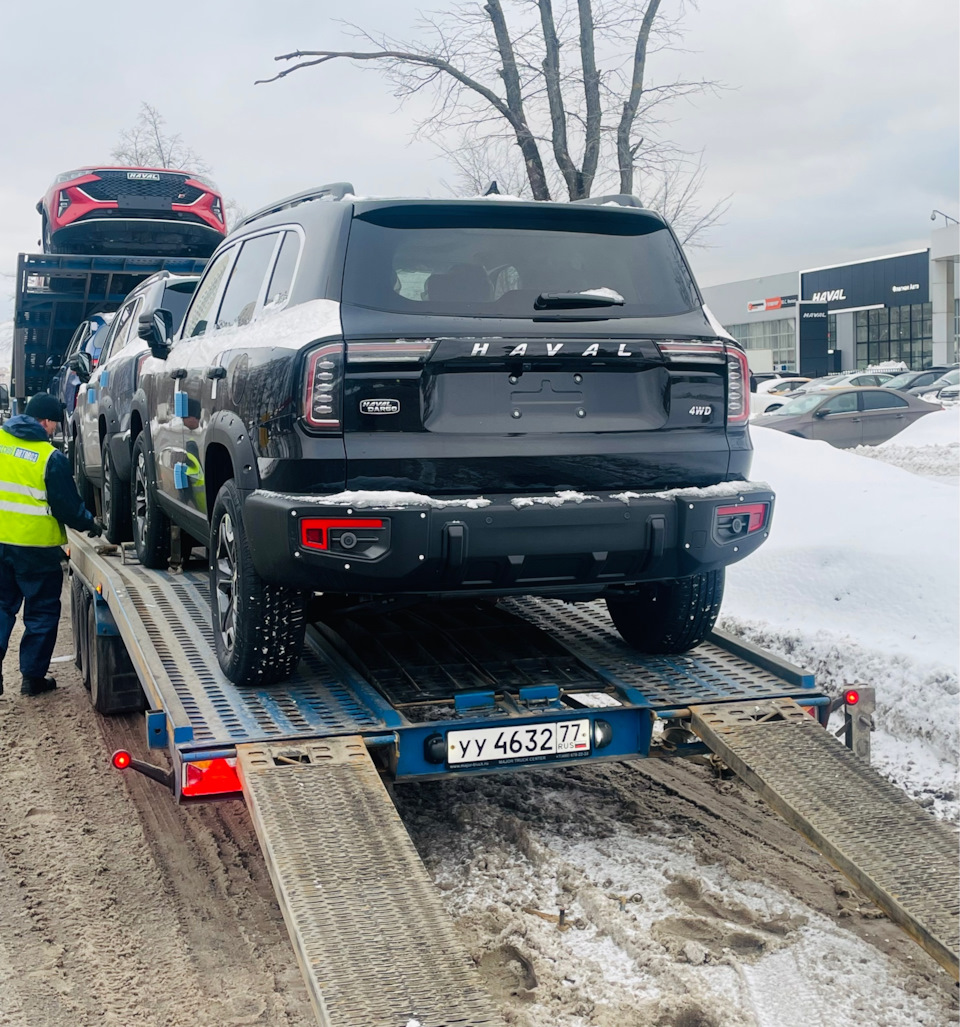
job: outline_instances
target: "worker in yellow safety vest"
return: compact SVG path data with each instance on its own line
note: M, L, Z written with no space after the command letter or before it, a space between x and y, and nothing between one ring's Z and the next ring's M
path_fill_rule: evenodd
M57 398L44 392L29 399L23 415L16 415L0 426L0 695L3 691L2 665L18 612L23 604L23 633L19 648L19 664L22 677L21 694L36 695L53 690L57 682L47 675L56 640L61 608L63 545L66 541L64 524L97 537L104 531L98 520L86 509L73 480L67 458L49 442L61 420L61 404Z

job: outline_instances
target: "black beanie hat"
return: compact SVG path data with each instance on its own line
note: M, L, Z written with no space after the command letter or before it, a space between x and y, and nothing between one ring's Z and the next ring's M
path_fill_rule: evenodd
M25 414L37 420L44 420L61 421L61 405L59 399L48 393L39 393L30 398L24 410Z

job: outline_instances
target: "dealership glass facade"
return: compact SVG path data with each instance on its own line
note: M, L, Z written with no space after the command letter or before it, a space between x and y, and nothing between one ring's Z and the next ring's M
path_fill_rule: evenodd
M932 320L932 303L926 302L859 311L855 312L856 352L857 367L861 368L889 360L902 361L911 369L918 370L933 364Z
M747 350L771 350L774 369L796 370L796 324L794 318L782 318L774 320L759 321L723 326Z

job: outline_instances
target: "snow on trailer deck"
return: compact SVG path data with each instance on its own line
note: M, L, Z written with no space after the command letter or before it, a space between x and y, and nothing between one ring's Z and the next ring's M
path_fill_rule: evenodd
M622 642L598 604L569 608L558 602L514 600L495 608L474 605L468 617L445 605L434 616L406 610L378 619L375 636L357 618L336 624L337 632L311 626L304 659L291 681L271 688L237 688L222 676L212 648L206 573L155 573L72 534L71 559L76 577L100 598L95 601L97 632L121 636L148 697L148 742L172 754L174 794L189 800L188 770L210 760L233 761L319 1022L336 1027L406 1024L500 1024L454 935L377 771L400 777L423 777L595 760L710 751L689 732L678 743L654 738L653 724L662 717L691 728L956 977L953 835L931 818L902 817L874 774L807 714L824 721L828 699L816 690L812 675L721 634L685 656L641 658ZM486 732L509 737L516 726L552 731L553 750L545 757L455 761L441 732L477 747ZM849 844L841 829L867 800L881 812ZM778 759L770 722L810 727L790 734L791 756ZM561 727L580 724L587 730L586 754L559 745ZM741 734L708 730L726 710L733 714ZM868 859L882 830L886 863L876 868ZM832 771L821 782L819 748L827 745ZM925 889L910 886L910 870L925 865ZM791 790L814 798L815 811L788 795ZM766 715L770 702L781 704L776 717ZM837 788L837 760L845 786Z

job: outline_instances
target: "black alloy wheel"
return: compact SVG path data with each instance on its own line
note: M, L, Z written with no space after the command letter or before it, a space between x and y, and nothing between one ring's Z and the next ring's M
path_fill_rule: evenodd
M170 522L158 505L149 478L145 436L141 431L136 440L133 452L133 478L130 493L131 532L138 558L143 566L158 569L166 569L170 551Z
M101 503L105 534L108 541L117 544L131 540L131 505L129 483L123 480L117 473L111 452L109 438L105 438L102 443L101 455L103 482L101 490Z

